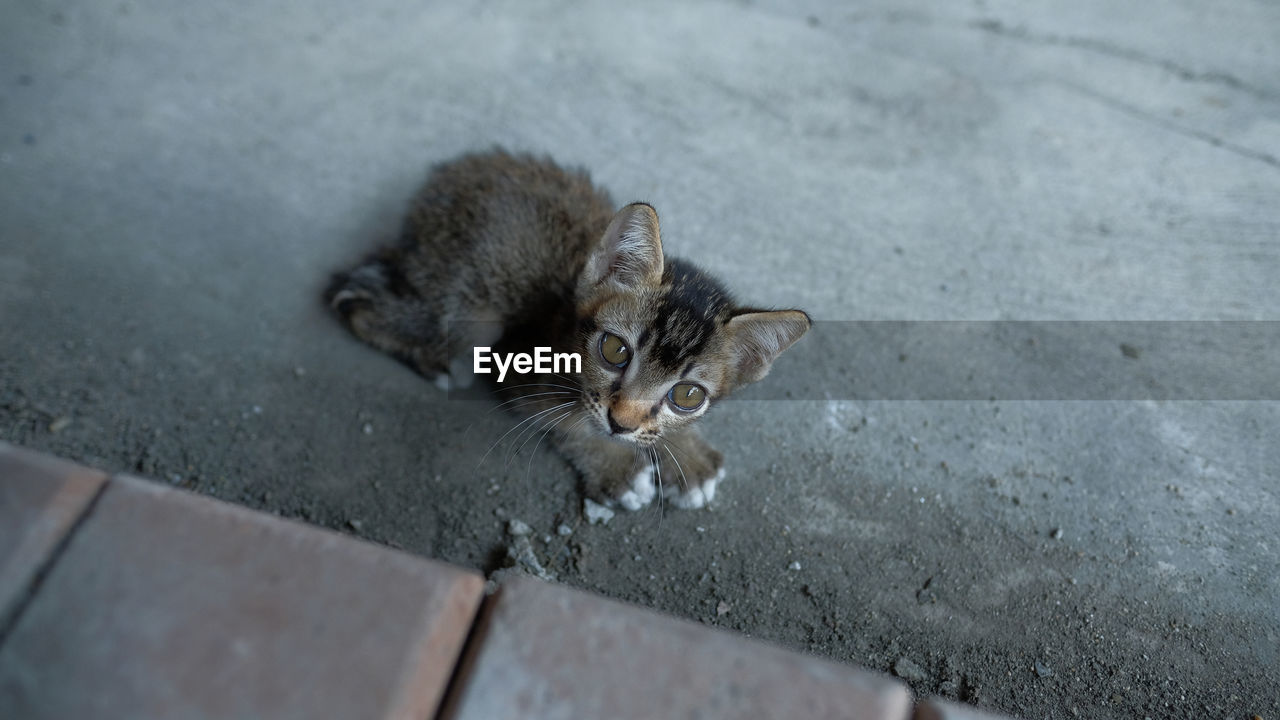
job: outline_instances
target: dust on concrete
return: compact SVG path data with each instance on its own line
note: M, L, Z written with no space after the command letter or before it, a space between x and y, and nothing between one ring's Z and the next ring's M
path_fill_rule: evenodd
M119 372L64 388L50 378L74 376L75 352L36 371L7 360L0 367L0 413L5 439L119 472L127 472L496 575L523 571L816 654L895 674L921 695L939 695L1030 717L1217 716L1274 702L1266 671L1247 651L1263 627L1246 617L1184 601L1185 594L1158 594L1126 581L1145 550L1137 543L1103 551L1088 541L1089 509L1053 507L1078 495L1082 483L1055 465L1019 465L990 476L967 469L956 448L943 449L947 463L927 458L928 427L951 427L935 413L903 413L919 423L914 443L894 442L907 417L855 419L844 449L826 441L801 446L780 438L758 453L730 439L729 456L739 475L709 511L685 512L658 505L597 524L588 522L570 470L544 447L518 452L499 444L492 464L476 461L516 419L475 403L443 403L424 387L423 398L354 402L357 391L281 368L273 391L230 406L172 394L163 362L132 378ZM899 448L875 462L901 466L887 483L859 457L871 447ZM129 360L89 343L95 365L130 368ZM399 375L408 371L370 356L376 374ZM976 505L955 499L944 486L979 496ZM725 415L753 416L754 409L732 407ZM732 435L714 418L712 434Z
M1108 3L959 4L687 3L567 9L554 3L405 5L380 0L360 5L139 7L96 4L50 15L42 6L10 4L0 13L0 128L0 246L0 438L114 472L125 472L486 572L533 564L567 584L903 678L918 695L938 694L1029 718L1280 717L1275 681L1280 643L1276 404L1259 402L866 402L849 399L723 403L702 424L727 459L729 476L710 511L683 512L659 505L594 524L585 520L573 473L543 446L489 448L516 420L485 404L447 401L433 386L346 336L318 302L328 274L396 234L405 203L429 162L497 142L587 166L618 198L646 198L660 209L670 250L711 268L748 302L804 308L820 319L1275 319L1277 152L1263 130L1276 115L1274 7L1171 2L1157 15ZM813 377L839 377L844 357L816 357ZM529 527L512 557L512 519ZM1132 362L1156 351L1131 342Z

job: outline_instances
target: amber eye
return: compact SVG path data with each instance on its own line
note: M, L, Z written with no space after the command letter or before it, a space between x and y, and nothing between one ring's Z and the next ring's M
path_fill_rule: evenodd
M600 343L599 353L607 363L617 368L624 368L628 363L631 357L631 351L621 339L609 333L604 333Z
M700 407L705 400L705 391L701 386L690 383L678 383L672 387L668 394L668 399L677 409L686 412L690 412Z

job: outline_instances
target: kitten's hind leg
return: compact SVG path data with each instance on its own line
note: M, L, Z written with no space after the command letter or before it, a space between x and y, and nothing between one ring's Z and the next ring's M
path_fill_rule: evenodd
M664 479L663 497L680 509L695 509L703 507L714 499L719 483L724 479L725 473L722 454L711 446L695 428L686 428L660 438L656 446L661 464L661 472Z
M324 296L326 301L352 333L365 342L396 357L426 377L438 381L448 375L448 346L438 328L439 322L434 310L400 270L394 250L387 250L348 272L335 274Z

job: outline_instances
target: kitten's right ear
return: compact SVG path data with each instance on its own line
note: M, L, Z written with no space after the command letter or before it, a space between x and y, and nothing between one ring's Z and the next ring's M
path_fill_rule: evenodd
M744 309L739 311L725 324L730 340L730 361L733 372L731 379L732 387L738 387L761 380L769 371L775 359L809 330L812 322L807 313L799 310L761 311Z
M645 203L632 203L617 212L585 266L580 282L580 289L588 292L604 282L625 288L660 284L664 269L658 219L655 209Z

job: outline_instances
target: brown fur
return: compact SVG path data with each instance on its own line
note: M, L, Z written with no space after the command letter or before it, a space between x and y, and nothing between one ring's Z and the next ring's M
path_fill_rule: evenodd
M399 244L380 250L352 271L335 276L326 298L354 334L433 378L449 372L450 361L469 354L471 346L494 344L529 352L537 345L582 355L581 375L508 375L502 385L532 427L548 433L583 477L588 495L635 509L654 495L643 487L648 475L665 483L678 504L694 508L710 500L723 468L723 457L703 440L691 423L736 388L763 378L775 358L808 330L810 318L799 310L761 311L740 308L718 282L691 264L663 256L657 213L641 202L616 211L607 193L593 186L585 172L564 170L548 159L497 151L468 155L436 167L414 201ZM694 383L704 389L706 400L693 412L680 411L667 396L677 383ZM630 362L622 370L606 362L598 349L605 331L620 338L630 350Z

